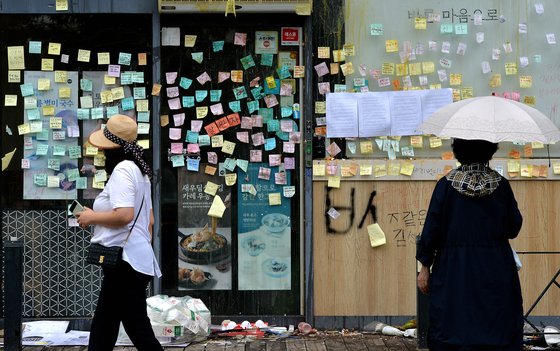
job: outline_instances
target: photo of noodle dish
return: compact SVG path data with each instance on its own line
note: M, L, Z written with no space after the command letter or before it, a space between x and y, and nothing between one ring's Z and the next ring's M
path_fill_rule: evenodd
M207 225L200 230L195 231L193 234L186 235L179 232L179 234L182 238L179 244L180 255L190 262L203 262L210 263L222 258L229 254L228 245L228 241L225 236L217 233L212 233L211 229Z

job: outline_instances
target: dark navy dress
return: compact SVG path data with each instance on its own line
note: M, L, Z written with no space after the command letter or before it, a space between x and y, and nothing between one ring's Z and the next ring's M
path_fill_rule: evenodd
M430 320L428 343L431 350L522 350L523 316L521 289L514 258L508 240L516 237L521 228L522 220L514 195L507 180L499 175L491 193L480 196L462 194L454 187L452 182L445 177L439 180L434 190L417 252L417 258L425 267L433 264L429 282Z

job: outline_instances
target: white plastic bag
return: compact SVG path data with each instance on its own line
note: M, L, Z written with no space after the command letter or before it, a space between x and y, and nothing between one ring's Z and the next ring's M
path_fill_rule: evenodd
M522 264L519 256L513 248L512 249L513 255L515 262L517 270L518 271L522 268Z

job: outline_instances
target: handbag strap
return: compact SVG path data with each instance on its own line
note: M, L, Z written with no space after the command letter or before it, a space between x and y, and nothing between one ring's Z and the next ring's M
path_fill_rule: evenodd
M144 196L143 196L140 208L137 214L132 226L129 230L128 234L124 242L123 247L125 246L128 240L135 225L137 221L143 206L144 200Z

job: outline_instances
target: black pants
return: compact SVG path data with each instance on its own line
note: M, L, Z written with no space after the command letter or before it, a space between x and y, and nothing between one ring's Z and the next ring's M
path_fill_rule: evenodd
M128 263L120 259L115 268L103 268L103 281L91 328L88 351L112 351L117 340L120 322L122 322L125 330L138 351L157 351L163 349L155 337L147 314L146 295L146 289L149 282L152 277L135 271Z

